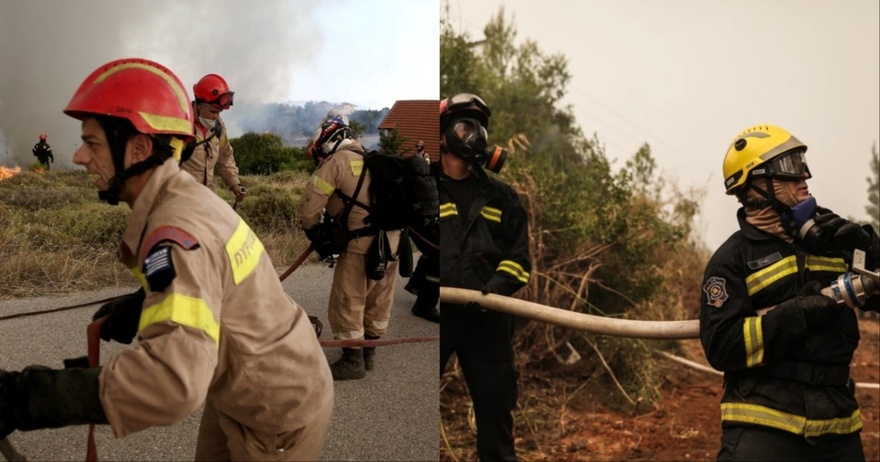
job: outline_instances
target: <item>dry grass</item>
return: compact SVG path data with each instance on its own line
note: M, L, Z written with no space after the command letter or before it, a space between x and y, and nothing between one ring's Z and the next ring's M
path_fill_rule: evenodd
M83 171L45 171L32 169L0 181L0 299L55 294L117 286L132 286L138 282L117 260L117 247L128 221L129 208L124 205L113 207L98 201L93 182ZM242 183L249 187L250 196L236 208L262 239L273 262L280 268L291 262L309 245L296 218L296 209L308 176L300 172L282 172L268 177L242 177ZM218 194L232 204L233 194L221 188Z

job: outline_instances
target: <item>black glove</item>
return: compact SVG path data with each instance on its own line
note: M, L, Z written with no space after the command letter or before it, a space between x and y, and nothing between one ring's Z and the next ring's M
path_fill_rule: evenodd
M824 249L833 250L853 251L855 249L868 250L871 243L871 234L869 233L856 223L842 218L828 209L817 207L817 212L814 218L814 224L820 228L821 234L827 236L827 244Z
M483 295L490 294L490 293L505 296L509 296L516 292L522 285L519 281L515 281L499 275L495 273L490 279L480 290Z
M779 316L786 319L793 326L804 326L809 331L822 330L834 324L843 309L832 299L821 294L822 284L814 280L803 287L797 296L782 303L768 314L778 311Z
M83 424L108 424L99 396L99 380L100 368L55 370L41 366L30 366L19 372L9 372L0 370L0 440L15 430L33 430Z
M217 121L211 129L212 132L215 137L220 138L220 137L222 133L222 127L219 121Z
M108 317L101 327L100 335L103 340L107 341L114 340L120 343L130 344L137 332L146 291L142 288L131 294L122 296L103 305L93 316L93 321L108 315Z
M340 250L334 237L328 226L320 224L308 229L304 230L307 237L313 244L321 260L325 260L331 256L339 254Z

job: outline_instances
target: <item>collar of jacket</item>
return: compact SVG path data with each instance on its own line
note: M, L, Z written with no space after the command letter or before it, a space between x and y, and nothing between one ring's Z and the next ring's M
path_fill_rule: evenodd
M170 157L161 165L153 169L153 173L133 204L129 218L129 223L123 236L120 252L126 266L131 267L137 263L136 258L143 232L147 224L147 220L152 210L162 186L174 175L181 172L177 161ZM130 262L125 260L136 259Z

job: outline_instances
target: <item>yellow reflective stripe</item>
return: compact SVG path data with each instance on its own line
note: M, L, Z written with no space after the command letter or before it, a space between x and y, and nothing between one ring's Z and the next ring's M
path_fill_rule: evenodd
M742 403L721 403L721 421L755 424L782 430L807 437L814 437L829 434L846 434L853 433L861 429L863 425L860 416L860 410L855 410L850 417L821 420L809 419L803 416L783 412L767 407L759 405Z
M458 215L457 208L454 203L446 203L440 205L439 210L439 217L442 218L448 216L454 215Z
M486 219L492 221L499 222L500 224L502 215L501 210L492 207L484 206L481 211L481 215Z
M350 167L353 175L356 176L360 176L361 173L363 169L364 161L362 160L354 160L350 162Z
M312 176L312 183L321 191L328 196L332 195L336 188L323 179L317 176Z
M188 120L175 117L164 116L156 114L152 114L140 111L138 113L149 126L157 130L168 131L173 131L187 133L192 131L192 123Z
M234 282L236 286L253 272L265 250L263 245L259 239L244 221L240 219L237 228L225 245L225 248L229 259L233 274Z
M843 259L838 257L836 258L824 257L809 255L806 258L806 267L813 271L825 271L839 273L844 273L848 271L847 265Z
M513 261L509 260L504 260L499 263L496 271L503 271L508 273L514 276L518 280L523 283L528 283L529 273L524 270L521 265Z
M792 255L781 260L766 268L749 275L746 279L747 288L750 296L765 288L774 282L788 275L797 273L797 264L796 257Z
M215 340L215 344L219 345L220 326L207 304L203 299L191 297L176 293L171 293L163 299L160 303L144 308L141 315L138 332L155 323L167 321L194 328L204 332Z
M746 368L763 364L763 343L762 318L758 316L745 318L743 326L743 333L745 344Z
M130 268L130 270L137 279L143 288L146 290L148 286L148 283L145 276L141 270L137 267L132 267L134 268Z

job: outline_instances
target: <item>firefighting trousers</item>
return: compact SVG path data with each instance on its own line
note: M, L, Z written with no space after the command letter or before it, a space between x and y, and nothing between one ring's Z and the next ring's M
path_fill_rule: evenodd
M765 427L751 426L747 427L725 427L722 431L722 445L717 457L718 461L830 461L865 461L865 456L859 433L854 433L812 443L800 435Z
M328 305L328 320L335 339L354 339L363 338L365 334L373 338L382 336L387 330L393 301L394 287L396 279L397 261L388 261L384 278L380 280L370 280L366 274L366 255L349 252L343 252L337 260Z
M196 449L195 460L200 461L286 461L317 460L324 441L333 407L332 393L321 408L320 412L304 427L276 434L268 434L256 431L241 424L216 410L210 398L206 400L199 430Z
M419 301L426 305L435 306L439 298L439 262L436 255L432 257L422 253L418 260L416 267L410 280L411 287L417 294Z
M456 354L473 403L477 429L477 453L480 461L517 461L514 445L512 412L515 408L518 392L517 385L518 373L515 369L512 345L513 319L510 315L471 307L441 303L440 373L441 376L452 353Z

